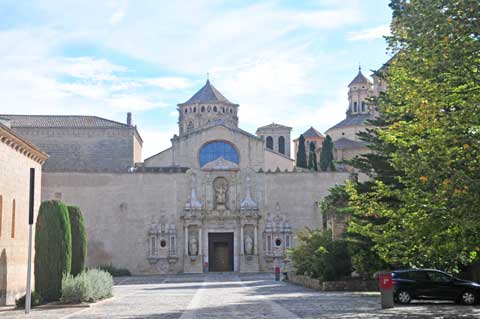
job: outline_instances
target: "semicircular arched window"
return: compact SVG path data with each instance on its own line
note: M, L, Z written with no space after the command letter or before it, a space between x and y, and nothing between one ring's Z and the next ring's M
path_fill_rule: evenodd
M215 142L210 142L202 146L199 155L199 163L201 168L206 164L215 160L222 157L227 160L236 164L239 164L239 157L238 153L234 147L230 144L226 142L220 141L213 141Z

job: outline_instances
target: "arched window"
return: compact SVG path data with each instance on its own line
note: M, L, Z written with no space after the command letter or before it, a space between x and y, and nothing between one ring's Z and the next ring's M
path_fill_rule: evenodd
M194 107L193 110L194 113L196 113L196 107Z
M193 130L194 128L194 126L192 122L189 122L188 126L187 127L187 132L189 132Z
M217 112L217 107L215 105L213 108L214 113L215 112Z
M273 138L270 136L269 135L266 139L266 146L268 149L272 149L273 151Z
M355 113L359 111L358 110L357 102L354 102L354 109L353 110Z
M285 138L282 136L281 135L278 139L278 149L280 153L285 154Z
M184 111L186 114L188 111L188 109L186 107Z
M239 157L238 153L234 147L230 144L226 142L222 141L214 141L203 145L199 153L199 161L200 167L203 167L204 165L221 157L225 158L224 159L234 163L239 164Z
M366 111L366 105L365 101L362 101L361 104L361 111L364 112Z
M205 107L203 105L201 108L201 112L205 112Z

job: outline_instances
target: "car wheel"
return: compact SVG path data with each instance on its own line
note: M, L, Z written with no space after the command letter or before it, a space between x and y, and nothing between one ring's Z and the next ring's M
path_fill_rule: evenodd
M407 304L411 302L411 295L408 291L402 290L401 290L397 293L396 298L396 300L401 304Z
M469 290L465 291L461 294L461 300L464 304L471 305L475 304L476 302L476 296L474 292Z

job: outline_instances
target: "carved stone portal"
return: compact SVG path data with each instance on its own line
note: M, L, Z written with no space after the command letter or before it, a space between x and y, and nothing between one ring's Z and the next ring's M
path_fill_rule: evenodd
M227 203L228 181L223 177L219 177L214 180L213 185L215 196L215 201L214 199L215 207L218 210L224 210L228 209L227 204Z

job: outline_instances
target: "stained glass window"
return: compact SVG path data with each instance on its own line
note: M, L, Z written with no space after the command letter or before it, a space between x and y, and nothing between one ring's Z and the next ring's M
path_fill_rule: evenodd
M201 148L199 156L200 162L200 167L203 167L204 165L221 157L229 161L239 164L239 156L237 152L234 147L230 144L225 142L220 141L210 142L210 143L206 144Z

